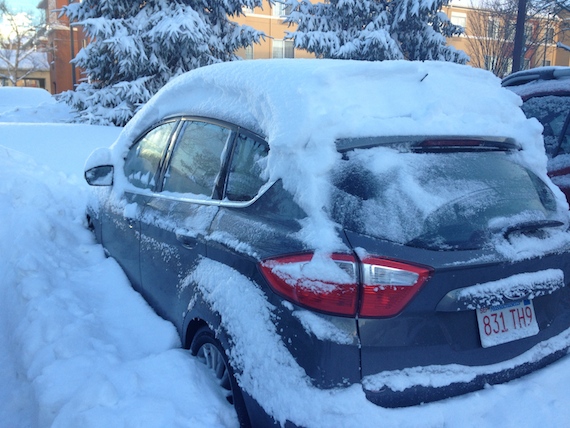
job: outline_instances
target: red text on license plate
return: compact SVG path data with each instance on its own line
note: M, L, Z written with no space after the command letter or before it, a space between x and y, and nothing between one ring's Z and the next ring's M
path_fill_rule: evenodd
M526 300L506 303L501 305L488 308L481 308L477 309L477 318L482 347L489 347L535 335L539 332L532 300Z

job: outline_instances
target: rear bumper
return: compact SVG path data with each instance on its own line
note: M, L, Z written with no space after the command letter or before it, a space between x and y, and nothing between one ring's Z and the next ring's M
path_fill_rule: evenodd
M402 370L387 371L364 377L363 382L363 388L368 400L382 407L406 407L439 400L456 396L482 389L487 385L500 384L523 376L539 369L567 355L570 347L570 328L555 337L540 343L516 358L503 362L486 366L466 366L454 364L437 366L416 367Z

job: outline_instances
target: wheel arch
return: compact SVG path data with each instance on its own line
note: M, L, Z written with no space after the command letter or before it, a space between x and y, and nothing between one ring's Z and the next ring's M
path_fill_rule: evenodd
M202 319L198 318L192 318L189 322L185 329L184 340L183 345L185 349L190 349L191 344L197 332L203 327L207 327L211 328L207 322Z
M196 334L202 327L206 326L212 331L223 346L228 351L229 341L222 326L222 320L220 314L212 310L211 306L206 303L201 295L195 294L190 304L183 323L183 327L181 333L182 344L184 348L189 349Z

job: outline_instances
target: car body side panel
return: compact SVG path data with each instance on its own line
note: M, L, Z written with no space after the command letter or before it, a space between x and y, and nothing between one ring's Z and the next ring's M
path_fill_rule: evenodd
M140 262L139 242L140 238L140 218L143 212L147 197L135 193L125 192L120 200L115 191L111 191L111 196L106 201L102 202L102 208L100 212L100 219L102 226L102 243L112 257L116 259L137 291L140 291L141 282L139 261Z
M189 285L186 280L200 258L205 256L206 252L205 236L211 221L218 209L216 206L202 205L175 199L155 197L148 202L145 211L145 215L141 223L141 273L143 294L159 315L174 323L177 328L181 330L188 303L193 296L189 296L186 289Z
M272 217L267 213L262 222L253 220L243 208L221 208L212 225L212 229L225 233L208 242L207 253L208 258L222 263L231 267L251 280L253 286L260 287L273 307L276 332L280 335L285 346L311 379L314 384L320 387L329 388L354 383L360 381L360 355L356 321L354 318L329 316L305 309L284 300L270 289L259 268L260 259L291 253L297 253L305 251L303 244L293 236L299 225L294 222L283 222L277 217ZM319 328L324 325L336 334L324 337L319 334Z

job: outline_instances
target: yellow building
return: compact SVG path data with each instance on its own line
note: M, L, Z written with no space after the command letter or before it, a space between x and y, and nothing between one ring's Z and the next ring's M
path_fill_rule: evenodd
M288 31L295 31L286 24L285 25L284 20L289 11L285 4L276 2L271 6L267 0L264 0L262 8L257 7L253 10L244 8L245 15L234 19L236 23L247 25L265 33L266 37L260 44L256 44L246 49L242 49L237 52L239 56L245 59L293 58L314 58L314 55L309 53L305 50L295 49L293 41L284 39Z
M453 0L449 6L445 6L443 10L454 24L462 26L466 34L448 39L448 44L465 52L470 58L470 65L490 70L500 76L510 74L512 67L512 54L516 17L516 13L506 13L502 10L493 10L492 6L485 8L473 8L473 0ZM294 31L294 27L290 27L283 22L289 11L284 3L275 3L271 6L268 1L264 0L262 8L245 9L245 15L235 19L236 23L248 25L267 34L265 40L249 48L238 51L238 55L245 59L290 58L314 58L313 54L294 48L293 40L285 40L287 31ZM546 65L570 65L570 33L564 30L570 27L570 12L563 10L556 15L542 15L529 19L525 28L526 41L523 68L530 68ZM315 3L319 0L310 0ZM492 0L487 3L492 5Z
M7 77L11 75L13 79L17 79L16 86L27 87L36 87L50 90L49 89L50 78L49 67L47 60L47 53L43 52L25 52L25 56L15 51L4 50L3 54L7 58L12 58L11 67L18 63L18 69L7 69L5 65L0 64L0 86L13 86L12 81Z
M512 72L512 60L516 20L516 8L508 10L498 2L489 1L485 3L486 7L474 8L471 0L454 0L447 6L443 10L453 23L464 28L465 33L461 36L449 38L447 43L463 51L470 57L470 65L490 70L501 77ZM554 15L542 14L529 18L525 24L525 33L524 58L521 64L523 69L552 65L570 66L570 51L562 46L570 45L570 39L565 31L570 22L570 16L567 11L563 10Z

